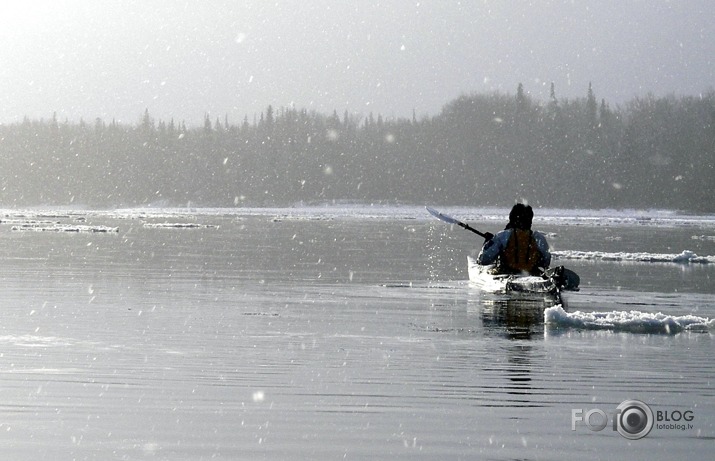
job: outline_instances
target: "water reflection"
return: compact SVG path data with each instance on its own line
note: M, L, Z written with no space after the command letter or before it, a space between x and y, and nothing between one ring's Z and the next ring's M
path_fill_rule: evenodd
M482 321L486 333L492 332L512 340L527 340L543 338L544 330L544 310L555 303L549 300L539 299L498 298L496 299L482 299L480 303Z
M507 360L509 365L508 372L508 378L511 382L510 390L505 391L509 394L522 394L527 393L531 388L531 383L532 379L531 374L531 355L533 352L532 346L527 343L521 343L517 344L513 344L508 348L507 355Z

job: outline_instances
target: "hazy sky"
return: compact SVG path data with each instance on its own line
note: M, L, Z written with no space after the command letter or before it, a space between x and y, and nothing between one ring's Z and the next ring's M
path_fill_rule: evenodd
M1 0L0 5L0 123L16 122L26 116L47 119L56 111L60 119L93 121L96 117L132 123L138 122L147 107L154 118L200 124L207 113L239 124L247 114L250 120L270 105L312 109L328 114L333 111L406 117L438 114L445 103L464 93L501 91L514 94L519 81L530 94L546 101L552 80L559 98L584 97L591 81L596 95L614 105L651 92L657 95L698 95L715 87L715 19L712 0L485 1L481 0L305 0L195 1Z

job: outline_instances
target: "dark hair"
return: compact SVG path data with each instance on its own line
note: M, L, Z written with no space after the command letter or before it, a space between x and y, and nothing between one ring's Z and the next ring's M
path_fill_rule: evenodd
M533 217L533 211L531 206L520 203L516 203L513 207L509 214L509 222L506 227L508 229L513 228L527 230L531 229Z

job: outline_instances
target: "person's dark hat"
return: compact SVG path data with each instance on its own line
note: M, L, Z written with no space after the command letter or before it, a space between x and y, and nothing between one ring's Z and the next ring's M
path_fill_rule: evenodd
M520 203L516 203L513 207L509 214L509 223L507 228L514 228L527 230L531 229L533 217L533 210L531 206Z

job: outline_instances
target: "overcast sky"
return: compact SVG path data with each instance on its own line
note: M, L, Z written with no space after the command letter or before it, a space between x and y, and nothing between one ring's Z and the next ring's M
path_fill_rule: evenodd
M0 123L19 121L25 116L48 119L56 111L60 119L138 122L146 108L155 118L201 124L205 113L239 124L247 114L250 120L270 104L277 108L291 106L327 113L381 114L386 117L406 117L438 114L444 104L464 93L501 91L514 94L519 81L535 97L546 101L552 81L560 98L584 97L591 81L596 95L613 105L647 94L698 95L715 87L715 19L712 0L487 1L479 0L307 0L191 1L3 0L0 4Z

